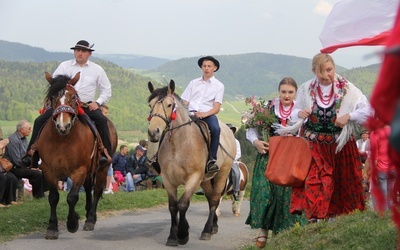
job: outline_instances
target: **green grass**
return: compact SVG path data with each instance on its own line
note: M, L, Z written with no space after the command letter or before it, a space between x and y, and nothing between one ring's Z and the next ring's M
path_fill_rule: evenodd
M372 249L376 250L385 249L397 249L397 231L389 212L383 216L379 216L376 212L370 210L363 212L356 211L350 215L337 217L335 221L331 222L325 222L309 224L303 227L296 225L291 229L271 237L264 249L285 250L297 250L308 249L313 250L332 249ZM253 243L240 249L244 250L253 250L258 249Z
M35 232L45 232L47 227L50 213L50 208L47 199L33 199L30 197L25 197L23 205L13 205L7 208L1 208L0 213L0 242L9 241L19 236ZM113 195L103 195L103 199L100 200L98 208L98 217L112 215L117 211L133 211L139 209L147 208L167 204L168 199L165 189L154 189L135 192L117 192ZM59 227L63 227L67 218L68 210L66 199L67 192L60 192L60 200L57 209L57 213L59 221ZM85 193L80 191L80 197L76 208L81 220L85 219ZM193 196L192 199L193 202L205 200L204 196ZM181 187L178 192L181 194L183 189Z

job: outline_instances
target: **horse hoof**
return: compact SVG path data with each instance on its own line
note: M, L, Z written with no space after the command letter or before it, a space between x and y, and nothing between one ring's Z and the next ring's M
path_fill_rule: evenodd
M67 228L68 232L73 233L77 232L79 228L79 223L73 223L70 225L67 221Z
M202 240L211 240L211 234L209 233L202 233L199 239Z
M241 215L239 214L241 213L234 213L234 217L235 215L236 217Z
M58 239L58 231L51 230L47 230L47 232L45 238L46 239L53 240Z
M218 227L212 227L212 232L210 233L214 234L218 233Z
M179 239L178 237L178 244L180 245L184 245L188 243L189 239L189 237L185 237L184 239Z
M166 243L166 246L178 246L178 241L173 239L168 239Z
M91 222L85 222L84 227L83 225L83 230L86 231L93 231L95 226L95 224Z

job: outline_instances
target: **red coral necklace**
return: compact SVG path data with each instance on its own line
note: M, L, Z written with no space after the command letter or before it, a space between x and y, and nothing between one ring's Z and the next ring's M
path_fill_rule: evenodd
M281 101L279 103L279 109L281 124L284 126L286 126L286 122L288 117L290 116L294 106L294 102L292 102L292 103L288 110L284 110L284 107Z
M333 96L334 92L334 88L333 83L330 91L330 94L326 97L324 97L322 91L319 84L317 87L317 90L318 96L322 104L327 105L330 103L331 99Z

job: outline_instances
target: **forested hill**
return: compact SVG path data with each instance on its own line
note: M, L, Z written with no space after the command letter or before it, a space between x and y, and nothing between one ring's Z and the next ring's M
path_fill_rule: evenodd
M43 104L44 95L47 85L44 75L45 70L52 73L61 61L74 58L72 53L62 53L48 52L42 49L20 44L13 44L7 51L0 45L0 120L17 120L25 118L31 121L38 115L38 111ZM201 70L197 65L198 57L186 58L167 62L150 71L136 71L124 68L115 64L91 57L96 62L102 65L111 81L113 94L108 104L111 108L110 117L116 125L118 130L133 130L145 132L147 127L148 104L146 99L149 93L147 87L148 81L152 81L157 87L173 78L177 85L176 93L180 95L191 79L201 76ZM234 105L232 101L237 100L241 103L247 97L254 95L258 97L265 97L269 98L277 96L277 87L280 80L286 76L291 76L300 84L313 77L311 70L311 59L282 55L263 53L250 53L248 54L215 56L221 63L220 70L216 72L216 77L225 84L225 94L224 101ZM368 96L371 92L375 82L380 65L373 65L349 70L337 65L337 72L355 84ZM233 106L231 110L235 110L235 120L240 120L240 107L237 112ZM29 60L33 57L43 59L39 62Z
M48 84L45 78L45 71L52 73L56 68L60 62L27 63L19 62L6 62L0 60L0 120L14 120L25 119L31 120L38 115L38 110L42 107L45 94ZM147 98L149 94L147 84L151 79L133 73L112 63L101 61L95 61L104 68L112 84L112 97L108 104L110 107L110 117L116 125L118 130L135 130L146 131L148 110Z
M19 43L11 42L0 40L0 59L7 61L34 62L63 61L71 59L72 52L67 53L61 52L51 52L47 51L42 48L33 47L28 45ZM107 61L112 62L122 67L126 68L149 69L156 67L163 63L169 61L169 59L140 55L133 55L129 54L125 55L119 54L102 54L95 51L90 59L94 60L98 59Z
M220 69L215 74L216 78L225 84L225 95L226 99L232 99L239 96L268 96L277 91L278 84L283 77L290 76L294 78L299 85L304 82L310 79L314 76L311 70L311 59L303 58L292 56L263 53L248 53L250 54L216 56L221 65ZM191 79L201 76L201 70L197 65L198 58L184 58L177 60L168 62L154 69L146 72L154 77L158 74L158 79L174 79L178 86L185 87ZM372 66L348 70L338 65L336 71L363 89L367 89L367 95L371 90L375 80L379 65L372 65Z

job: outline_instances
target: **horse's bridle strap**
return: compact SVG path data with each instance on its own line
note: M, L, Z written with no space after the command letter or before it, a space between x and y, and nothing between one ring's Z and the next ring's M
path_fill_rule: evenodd
M57 107L53 112L53 117L59 115L61 113L68 113L75 114L76 116L76 111L71 107L67 105L61 105Z

